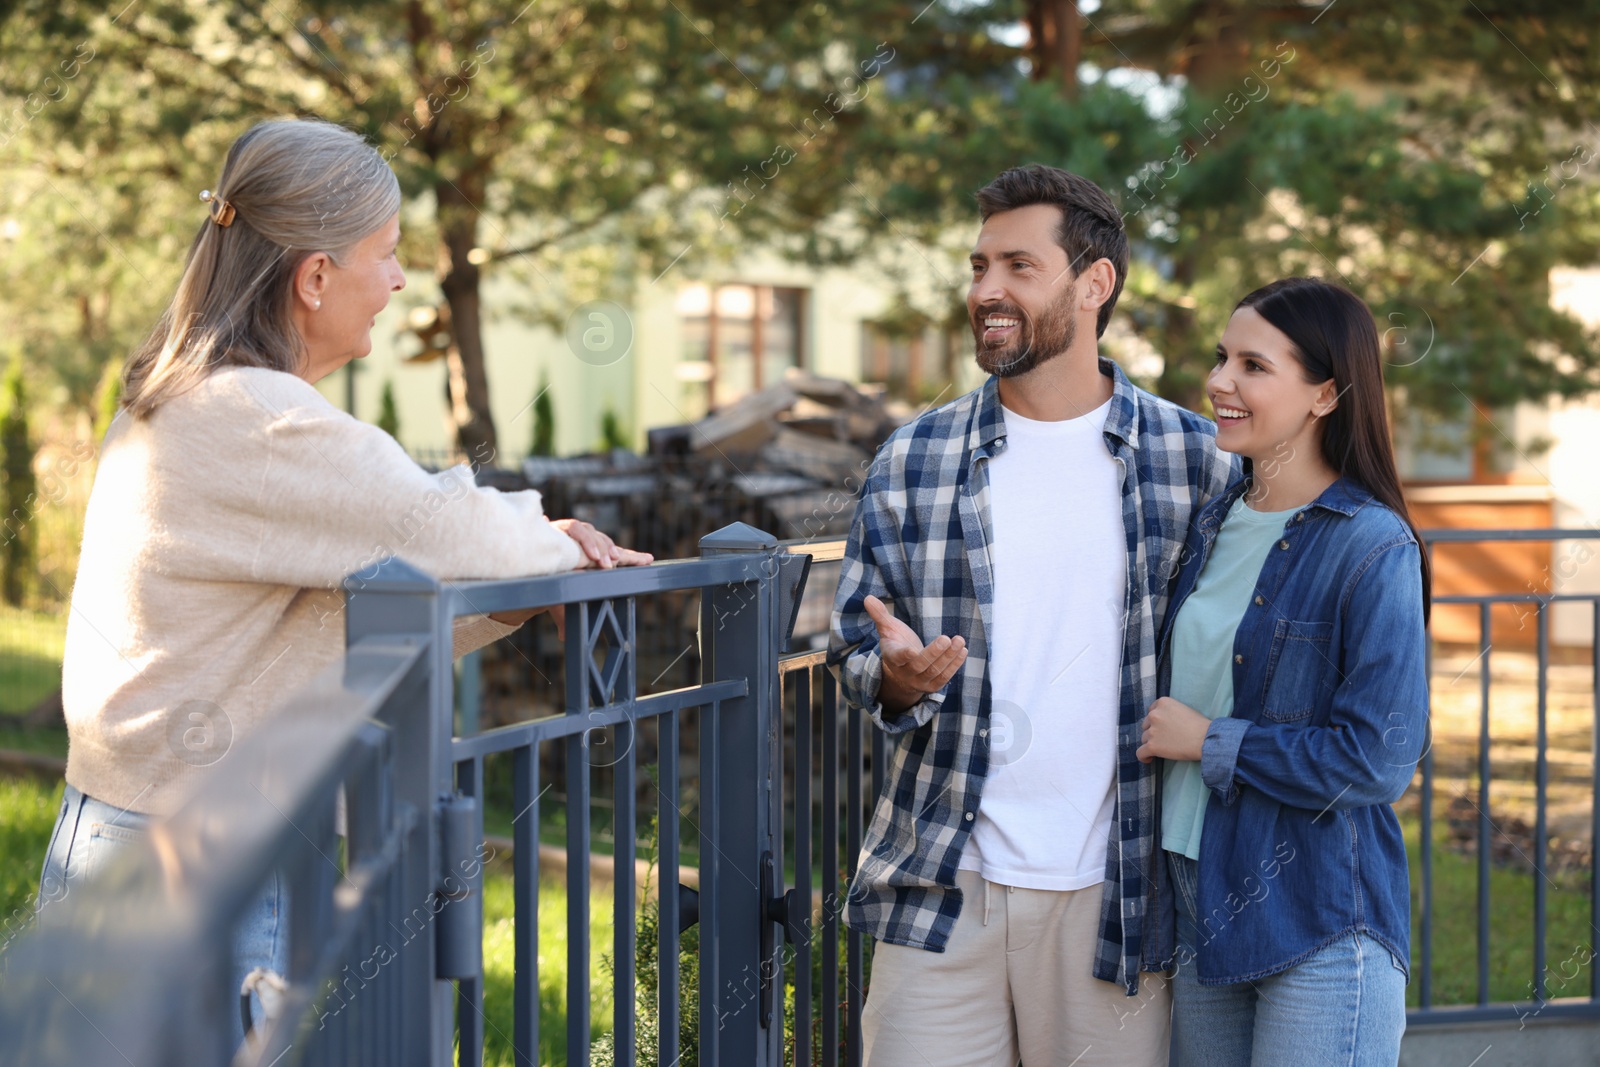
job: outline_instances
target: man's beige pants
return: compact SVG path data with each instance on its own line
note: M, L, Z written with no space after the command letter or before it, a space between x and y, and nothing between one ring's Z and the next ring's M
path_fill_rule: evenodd
M1159 974L1141 974L1139 996L1127 998L1121 986L1092 978L1103 886L1071 891L1030 890L986 882L977 872L958 871L957 884L964 894L962 909L944 954L879 942L875 949L862 1022L867 1067L1017 1067L1088 1067L1098 1065L1165 1067L1168 1061L1171 999L1167 980Z

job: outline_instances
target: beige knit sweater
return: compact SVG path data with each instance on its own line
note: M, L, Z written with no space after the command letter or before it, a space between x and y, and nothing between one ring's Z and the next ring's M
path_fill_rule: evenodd
M537 492L504 493L477 488L465 466L432 476L419 468L389 435L334 408L309 383L283 372L228 367L142 421L120 414L106 437L89 503L65 646L62 696L70 740L67 781L86 794L132 811L161 814L174 810L203 769L216 764L285 699L344 653L342 578L392 554L444 579L514 577L576 568L579 546L547 521ZM482 617L457 623L456 655L501 637L513 629Z

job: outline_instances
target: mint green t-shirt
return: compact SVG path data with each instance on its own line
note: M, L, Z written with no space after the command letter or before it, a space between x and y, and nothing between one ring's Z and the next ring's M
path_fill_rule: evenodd
M1298 509L1260 513L1247 506L1242 495L1229 509L1194 588L1182 605L1174 624L1171 639L1171 697L1213 719L1231 716L1234 699L1232 669L1234 635L1253 594L1268 552ZM1164 768L1162 814L1162 845L1165 850L1198 859L1208 795L1198 762L1168 760Z

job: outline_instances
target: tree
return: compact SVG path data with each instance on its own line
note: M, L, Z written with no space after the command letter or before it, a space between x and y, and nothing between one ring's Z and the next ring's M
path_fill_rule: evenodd
M17 126L46 171L133 191L156 185L193 194L212 181L225 145L256 119L287 114L316 114L363 131L390 157L407 196L405 262L432 265L438 280L452 415L459 447L473 456L496 453L483 356L481 282L485 270L508 269L540 280L532 311L560 322L573 304L604 293L567 292L567 261L584 242L606 244L626 269L591 271L589 277L654 276L694 248L826 217L851 193L837 160L862 127L860 101L898 44L940 32L907 3L867 0L840 8L758 4L737 0L618 0L602 5L561 0L518 7L493 0L366 0L357 3L147 0L112 15L89 0L14 0L0 6L0 42L9 58L0 84L21 103ZM96 223L137 230L142 223L137 197ZM80 54L69 80L59 64Z
M33 466L33 450L29 429L26 391L21 357L16 355L11 360L0 391L4 406L0 417L0 505L3 509L5 540L0 552L0 594L9 606L20 606L24 599L26 580L34 554L35 533L34 522L38 509L37 489Z
M126 321L153 322L149 298L172 276L226 142L265 115L316 113L367 132L390 154L407 195L405 261L434 266L457 442L472 455L492 455L478 289L486 271L510 272L529 296L521 312L557 325L584 299L625 297L634 280L759 242L816 263L900 258L932 265L920 310L942 319L975 222L970 193L1004 166L1038 159L1096 178L1123 200L1135 252L1119 321L1165 356L1159 391L1198 406L1206 352L1236 298L1268 278L1309 270L1343 280L1374 304L1407 403L1447 412L1593 388L1600 346L1575 320L1548 310L1548 267L1594 260L1600 236L1586 117L1600 109L1599 0L1478 3L1469 12L1443 0L1344 0L1320 7L1280 0L1106 0L1088 14L1065 0L770 6L739 0L556 0L516 11L484 0L366 0L348 5L147 0L114 17L85 0L13 0L0 6L1 88L19 102L0 134L20 148L10 210L20 212L29 267L5 273L24 287L50 286L32 336L117 335ZM94 347L51 340L64 368ZM91 249L41 245L41 230Z
M1135 250L1121 318L1165 357L1158 392L1196 408L1209 350L1237 298L1264 281L1291 273L1319 273L1349 285L1372 304L1386 340L1392 380L1410 405L1448 414L1591 390L1600 382L1600 342L1573 318L1550 310L1547 275L1554 264L1593 262L1600 251L1600 211L1593 182L1600 160L1586 117L1600 108L1600 62L1593 44L1600 4L1483 5L1469 12L1435 1L1342 0L1337 9L1265 0L1108 0L1088 17L1052 0L1035 0L1025 7L1030 36L1014 48L1015 73L945 78L934 93L900 95L881 102L899 116L878 126L887 137L847 163L880 206L881 221L863 215L869 241L913 232L930 242L976 225L969 194L1002 167L1036 159L1091 176L1121 198ZM1059 64L1068 13L1081 18L1084 85ZM980 4L998 22L1011 7Z

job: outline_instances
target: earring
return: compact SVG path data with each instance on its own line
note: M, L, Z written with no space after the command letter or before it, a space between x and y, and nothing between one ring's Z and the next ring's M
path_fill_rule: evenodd
M314 304L314 310L320 310L321 305L321 301L317 300Z

